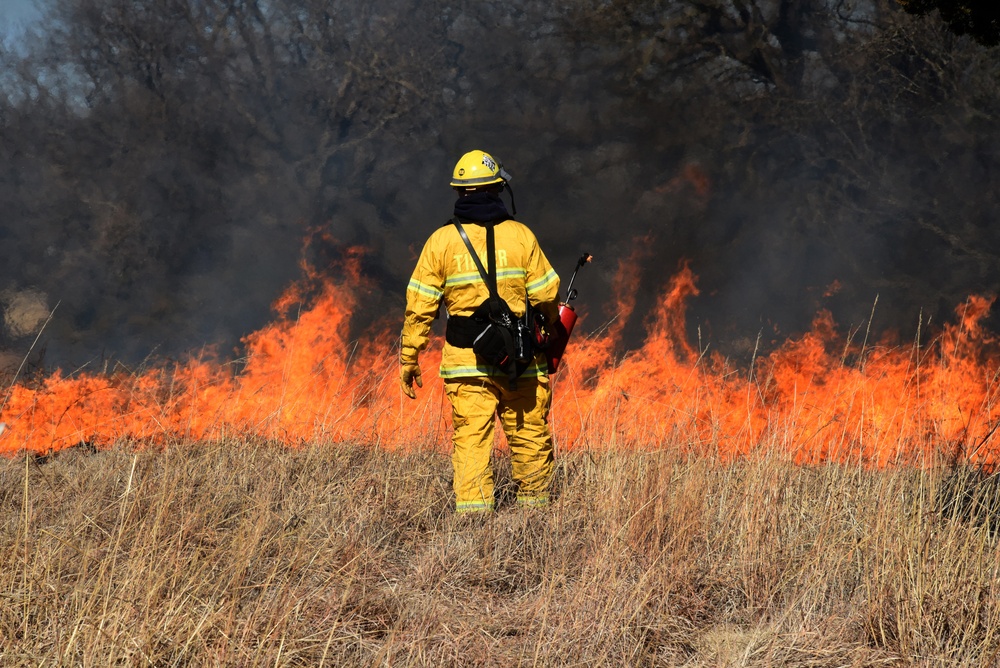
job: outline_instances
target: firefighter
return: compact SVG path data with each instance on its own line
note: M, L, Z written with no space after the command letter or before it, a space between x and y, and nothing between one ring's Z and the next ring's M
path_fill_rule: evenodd
M528 300L546 322L554 325L558 317L559 279L528 227L512 218L500 196L510 177L498 162L484 151L476 150L464 154L456 163L450 184L458 194L454 209L454 218L431 234L422 251L408 285L400 354L402 391L415 399L413 384L423 387L418 355L427 345L431 326L443 302L449 321L439 372L452 407L453 431L453 484L457 513L490 512L494 509L494 479L490 464L495 416L499 416L511 452L512 476L518 484L517 504L537 508L548 504L553 464L553 443L547 420L552 399L544 353L538 352L515 380L477 356L472 348L451 344L453 330L458 330L491 294L455 222L460 222L483 265L486 261L487 229L492 226L495 239L495 267L497 292L517 317L524 315Z

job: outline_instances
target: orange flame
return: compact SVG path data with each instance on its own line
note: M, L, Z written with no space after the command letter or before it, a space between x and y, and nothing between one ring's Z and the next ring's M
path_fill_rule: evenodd
M1000 421L1000 390L996 365L990 356L997 342L981 325L994 299L975 295L957 309L957 319L926 345L842 344L830 313L819 312L810 331L741 370L719 355L696 351L685 337L685 303L697 291L695 275L685 263L670 280L649 318L644 345L621 356L617 351L622 324L632 315L637 274L629 273L635 262L622 262L615 285L620 293L617 321L599 334L572 340L562 369L554 378L555 402L550 421L559 448L642 448L675 447L732 458L763 449L778 449L800 464L834 461L880 466L941 460L971 462L993 469L997 457L996 428ZM360 250L345 252L344 280L322 280L306 266L306 276L276 301L277 321L245 338L246 357L237 363L202 358L137 374L55 374L36 383L21 383L10 388L0 415L7 428L0 436L0 454L45 453L84 443L103 448L119 442L164 446L177 441L220 441L232 437L268 439L293 446L308 442L360 442L387 448L448 447L451 411L434 371L440 361L440 337L421 358L426 380L416 402L405 399L398 388L396 325L384 325L354 341L348 330L361 293Z

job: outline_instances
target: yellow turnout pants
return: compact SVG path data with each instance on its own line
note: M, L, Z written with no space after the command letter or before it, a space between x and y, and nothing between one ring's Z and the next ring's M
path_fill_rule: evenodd
M510 448L513 477L518 484L518 505L538 506L547 505L554 458L552 440L547 421L551 402L551 393L548 377L519 378L514 391L509 390L507 378L473 377L447 380L445 388L453 410L453 445L454 488L457 512L488 511L494 508L494 480L490 462L494 431L494 416L499 415Z

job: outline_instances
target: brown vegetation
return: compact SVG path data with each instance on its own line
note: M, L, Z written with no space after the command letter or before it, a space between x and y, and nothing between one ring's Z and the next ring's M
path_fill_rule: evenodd
M444 453L395 453L355 446L318 445L294 450L254 443L182 444L155 453L120 446L108 451L69 450L49 458L0 460L0 553L0 655L3 665L278 665L659 665L710 666L985 665L1000 651L997 552L983 480L905 468L878 471L842 466L796 467L771 454L724 465L707 455L683 457L670 452L568 453L559 460L558 500L549 510L525 512L506 503L495 516L478 520L458 519L450 510L450 466Z

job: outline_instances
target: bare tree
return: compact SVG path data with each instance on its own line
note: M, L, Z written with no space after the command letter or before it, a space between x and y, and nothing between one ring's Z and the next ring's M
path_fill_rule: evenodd
M963 35L968 34L978 41L989 46L996 46L1000 41L1000 8L996 3L986 0L897 0L908 12L922 15L938 11L941 17L956 34Z
M270 317L269 304L297 274L303 239L319 230L308 250L318 265L333 267L345 244L366 245L367 303L386 306L360 314L359 327L396 306L418 243L450 214L447 172L457 155L475 144L500 156L513 173L518 215L534 225L557 268L569 267L582 250L602 249L589 296L613 315L612 273L642 239L638 314L649 308L680 258L689 258L703 288L692 319L721 346L766 328L776 339L806 326L820 304L851 325L866 319L878 292L885 326L911 326L921 311L943 318L968 292L1000 290L994 270L1000 244L994 225L998 148L992 129L1000 96L994 52L884 0L674 0L472 3L315 0L58 0L29 52L0 54L0 201L9 215L2 229L0 299L29 290L63 304L48 330L59 364L107 352L134 362L155 349L176 354L209 341L231 346ZM843 287L835 297L824 297L833 280ZM644 335L641 321L632 325L633 341Z

